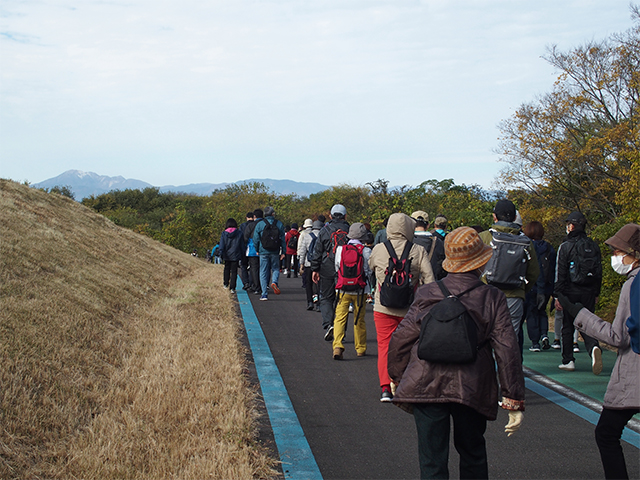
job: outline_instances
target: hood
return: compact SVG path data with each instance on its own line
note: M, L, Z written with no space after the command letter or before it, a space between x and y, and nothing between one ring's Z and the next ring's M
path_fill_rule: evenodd
M400 239L403 240L413 241L414 235L415 221L407 215L403 213L394 213L389 218L386 230L388 240Z
M540 253L544 253L548 251L550 247L549 243L543 240L535 240L533 241L536 251Z
M240 234L240 230L234 227L230 227L225 230L225 232L229 233L232 237L236 235Z
M518 235L521 233L521 229L519 225L511 222L499 221L494 224L491 228L497 231L502 232Z

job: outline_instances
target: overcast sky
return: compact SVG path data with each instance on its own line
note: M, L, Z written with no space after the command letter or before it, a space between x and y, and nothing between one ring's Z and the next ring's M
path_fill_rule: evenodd
M541 57L553 43L565 50L631 28L629 0L450 0L276 0L270 1L164 0L3 0L0 6L0 177L36 183L71 169L142 180L155 185L232 182L250 178L288 179L334 185L341 183L360 185L382 178L394 185L417 185L426 180L452 178L458 184L478 184L488 189L502 167L494 150L500 134L497 123L510 117L518 106L550 91L557 74Z

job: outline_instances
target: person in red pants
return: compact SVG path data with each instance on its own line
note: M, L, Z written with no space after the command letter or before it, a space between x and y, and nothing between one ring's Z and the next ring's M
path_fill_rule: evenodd
M400 308L391 308L383 305L380 296L380 290L385 278L385 273L389 265L390 255L385 243L389 242L399 259L407 243L413 242L416 221L404 213L394 213L389 218L387 225L387 242L377 244L373 249L369 261L369 266L376 279L374 307L374 322L376 326L378 349L378 370L381 389L381 402L391 402L393 397L391 386L391 380L387 371L387 355L389 343L391 336L408 311L410 305ZM423 284L429 283L435 280L427 252L421 245L412 244L408 257L411 262L411 282L414 289Z

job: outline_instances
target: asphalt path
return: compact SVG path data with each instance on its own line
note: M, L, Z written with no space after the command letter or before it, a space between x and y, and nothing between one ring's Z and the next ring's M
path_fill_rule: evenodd
M331 342L324 341L320 313L306 310L306 300L300 278L287 278L281 275L280 283L281 295L270 293L268 301L259 301L259 296L249 295L251 302L304 433L324 479L401 479L420 478L417 454L417 438L413 417L393 405L379 402L380 391L377 374L377 347L372 308L368 306L366 315L367 331L367 356L357 358L353 342L353 318L350 314L343 361L333 360ZM527 389L523 427L511 437L505 436L504 427L508 420L506 411L500 410L496 422L488 422L486 436L490 478L521 479L580 479L603 478L603 472L594 436L594 425ZM640 451L635 447L623 442L630 478L640 478ZM451 441L449 469L452 478L458 477L458 456Z

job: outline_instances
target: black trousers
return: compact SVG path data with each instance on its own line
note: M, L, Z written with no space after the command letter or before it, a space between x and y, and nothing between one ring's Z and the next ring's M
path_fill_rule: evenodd
M460 456L460 479L488 479L488 466L484 434L486 430L487 418L470 407L455 403L425 403L413 405L413 413L418 435L418 448L421 479L449 479L448 467L450 426L450 419L453 418L454 445Z
M225 260L223 275L223 281L224 285L229 287L230 289L235 290L236 288L237 276L237 272L239 264L239 261Z
M567 364L571 361L575 360L573 353L573 336L575 328L573 324L575 318L566 311L563 311L562 338L562 363ZM595 305L595 295L589 293L584 294L567 294L568 299L574 303L580 303L590 311L594 313ZM587 351L590 357L593 347L600 345L597 340L583 333L581 334Z
M261 291L260 276L260 256L247 256L250 276L250 285L252 290L257 291Z
M595 437L600 453L606 479L629 479L628 475L623 450L620 441L624 428L630 419L636 414L640 412L640 409L624 409L618 410L611 409L604 407L595 430Z
M244 287L248 288L250 284L249 272L248 270L249 268L248 257L244 254L240 262L240 274L242 282Z

